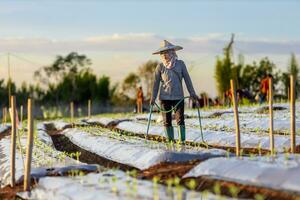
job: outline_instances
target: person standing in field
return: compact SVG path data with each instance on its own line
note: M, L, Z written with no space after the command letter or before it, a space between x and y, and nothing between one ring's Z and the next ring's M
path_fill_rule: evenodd
M269 80L272 76L270 74L266 74L268 75L263 79L261 80L260 87L260 103L262 103L266 101L267 99L268 101L269 85Z
M142 113L143 111L143 102L144 100L142 87L139 87L137 91L137 113Z
M184 101L180 101L184 98L184 95L182 83L182 79L184 79L186 86L191 97L194 101L198 101L199 99L195 92L194 88L185 64L182 60L179 60L177 56L175 51L183 49L182 47L178 46L172 44L166 40L161 42L161 46L158 50L153 53L154 55L159 54L162 62L158 64L155 70L154 77L154 81L151 99L149 104L154 105L156 99L159 91L159 99L161 103L161 108L164 110L169 110L173 108L178 102L179 104L174 110L179 133L180 141L184 143L186 136L186 132L184 118ZM174 141L174 130L172 124L172 112L166 113L162 112L163 122L165 128L165 132L167 136L169 141Z

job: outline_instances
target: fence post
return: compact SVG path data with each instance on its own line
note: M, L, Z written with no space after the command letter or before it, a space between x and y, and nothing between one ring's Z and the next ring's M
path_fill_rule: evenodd
M11 96L10 102L11 106L11 128L11 155L10 168L11 182L11 187L14 187L15 185L15 166L16 148L16 130L16 100L15 96Z
M5 120L5 108L3 106L2 111L2 122L3 124L6 123Z
M291 139L290 137L291 143L291 153L295 153L295 134L296 130L295 125L295 80L293 75L290 75L290 105L291 121L291 125L290 129L291 133Z
M290 87L288 87L288 103L290 100Z
M24 191L30 191L31 179L31 173L30 175L31 169L32 152L33 146L33 142L34 138L33 137L34 127L33 110L32 105L32 101L29 97L28 102L28 107L27 111L28 119L28 126L27 143L26 158L26 162L24 176Z
M20 108L20 120L22 126L23 124L23 105L21 105Z
M91 99L89 99L88 102L88 118L91 118Z
M274 155L274 141L273 128L274 130L273 125L273 79L271 78L269 78L269 109L270 125L269 123L270 127L269 131L270 143L270 149L271 155Z
M4 107L3 110L3 123L7 123L7 107Z
M74 115L74 105L73 100L70 104L70 114L71 120L73 123Z
M236 156L240 156L240 133L239 120L238 109L238 105L236 93L236 88L234 80L231 79L230 81L231 87L232 98L233 102L234 110L235 121L236 135Z

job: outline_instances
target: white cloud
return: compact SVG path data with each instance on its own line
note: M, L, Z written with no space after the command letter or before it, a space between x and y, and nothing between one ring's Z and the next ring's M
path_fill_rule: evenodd
M98 42L103 42L112 41L119 40L117 41L128 40L134 40L139 39L137 40L143 39L147 39L151 38L156 37L156 35L151 33L136 33L122 34L114 33L116 34L108 35L102 35L89 37L85 39L84 40L84 41L97 43Z
M222 49L228 42L232 34L216 33L212 33L207 35L184 38L173 38L165 37L151 33L141 33L117 34L93 36L77 40L59 40L44 38L0 38L0 51L5 52L11 52L56 53L75 51L106 51L141 52L150 53L158 48L161 40L166 39L176 44L183 46L186 52L191 53L208 53L216 55L222 53ZM300 53L300 41L261 39L250 39L246 37L241 33L235 35L236 37L234 47L245 54L261 53L270 54L287 54L291 52Z

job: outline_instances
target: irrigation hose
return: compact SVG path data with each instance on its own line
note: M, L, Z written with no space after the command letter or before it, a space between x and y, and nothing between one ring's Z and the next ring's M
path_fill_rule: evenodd
M187 97L183 97L172 109L168 110L163 110L156 102L152 105L150 105L150 110L147 126L147 130L146 135L148 138L149 129L151 121L151 118L153 110L154 104L157 107L160 112L164 113L168 113L174 111L182 101L185 101L183 100L191 97L189 96L185 96ZM199 106L197 106L198 119L199 119L200 130L202 143L207 143L204 140L202 128L201 118Z

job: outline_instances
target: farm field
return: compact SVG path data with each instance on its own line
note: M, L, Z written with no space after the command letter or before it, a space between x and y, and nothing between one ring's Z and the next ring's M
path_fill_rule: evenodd
M33 178L31 193L23 192L21 187L23 180L26 138L26 129L19 129L18 133L16 159L16 180L17 186L14 190L9 187L10 179L10 124L1 125L0 156L1 190L0 197L6 199L12 199L16 197L24 199L200 199L300 199L300 155L289 153L290 146L289 127L289 112L287 104L279 104L280 109L274 111L274 121L276 132L274 138L276 154L272 156L269 151L268 116L265 112L261 112L265 107L241 107L240 112L241 126L241 153L240 157L235 157L235 145L234 118L231 109L217 109L205 110L201 112L202 116L203 142L196 111L190 110L186 111L187 140L185 144L167 142L158 115L154 113L148 135L146 135L147 123L147 114L137 115L118 114L114 115L98 115L91 118L63 119L48 121L39 121L36 125L31 174ZM299 153L300 137L296 136L296 149ZM300 123L296 117L296 124ZM79 194L74 196L74 192Z
M176 0L158 1L115 0L107 1L75 0L49 0L37 1L1 0L0 69L0 200L203 200L300 200L300 40L299 17L300 1L245 1L222 0L180 1Z

